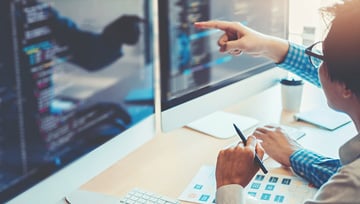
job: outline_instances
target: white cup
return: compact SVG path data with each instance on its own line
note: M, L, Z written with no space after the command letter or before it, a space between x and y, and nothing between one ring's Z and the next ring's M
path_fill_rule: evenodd
M283 110L294 112L298 112L300 109L302 96L303 88L303 81L301 80L290 79L286 78L287 79L283 79L279 82L281 83L281 88L282 106Z

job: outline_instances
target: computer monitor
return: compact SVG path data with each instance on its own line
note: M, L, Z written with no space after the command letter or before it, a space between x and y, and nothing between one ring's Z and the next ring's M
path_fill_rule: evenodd
M232 104L237 103L241 100L266 89L277 83L280 78L286 76L287 72L277 68L273 62L265 58L255 57L245 54L236 57L220 53L216 42L223 32L215 29L209 30L202 30L194 28L193 23L198 21L215 20L237 21L261 32L287 39L288 31L288 0L245 0L225 0L221 1L215 0L164 0L159 3L160 54L161 120L161 129L165 132L185 125L218 110L222 110Z
M1 0L0 5L0 121L0 203L55 203L67 194L78 188L87 181L151 138L154 133L154 120L152 48L152 2L148 0L69 0L65 1L45 0Z

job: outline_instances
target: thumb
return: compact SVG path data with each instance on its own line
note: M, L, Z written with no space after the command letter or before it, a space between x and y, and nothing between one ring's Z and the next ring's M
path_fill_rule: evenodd
M252 136L249 136L247 140L247 144L246 146L252 150L252 151L258 155L260 159L262 159L264 155L264 150L261 145L257 140L255 136L251 135Z
M240 38L237 40L227 41L226 44L226 51L228 51L236 49L241 49L239 50L244 51L245 47L243 46L242 39Z
M257 141L255 137L251 135L252 136L250 136L247 138L246 147L250 148L253 152L255 152L255 148L257 143Z
M265 151L262 146L261 143L258 142L256 146L256 152L261 160L262 159L263 159L265 152Z

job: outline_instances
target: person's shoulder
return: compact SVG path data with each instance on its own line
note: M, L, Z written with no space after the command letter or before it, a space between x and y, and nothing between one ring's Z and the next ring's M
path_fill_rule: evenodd
M347 181L352 183L359 188L360 188L360 170L359 172L360 166L360 157L352 162L343 166L343 167L339 169L338 173L336 174L339 174L334 176L337 177L341 177L341 179L347 180Z

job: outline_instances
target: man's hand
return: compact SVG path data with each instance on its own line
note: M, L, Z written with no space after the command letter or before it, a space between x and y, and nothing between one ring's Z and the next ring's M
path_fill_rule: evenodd
M230 184L238 184L244 187L247 186L253 177L258 171L259 167L254 160L255 154L255 148L259 158L262 158L264 154L264 151L253 136L251 136L247 139L247 143L245 147L240 144L234 147L231 147L227 149L221 150L218 155L216 167L216 176L217 188L221 188L219 187Z
M255 130L253 134L257 139L262 140L261 144L267 154L275 160L279 162L281 164L286 167L290 167L290 159L291 154L297 150L302 148L300 144L299 144L294 140L288 137L284 131L279 127L267 126L263 126L265 127L260 127Z
M224 52L233 55L239 55L244 52L253 56L260 56L269 58L277 63L281 62L284 58L288 51L289 46L287 41L282 39L260 33L238 22L218 21L208 21L206 22L197 22L193 25L197 28L202 29L218 29L224 31L224 33L218 40L218 44L220 48L220 52Z

